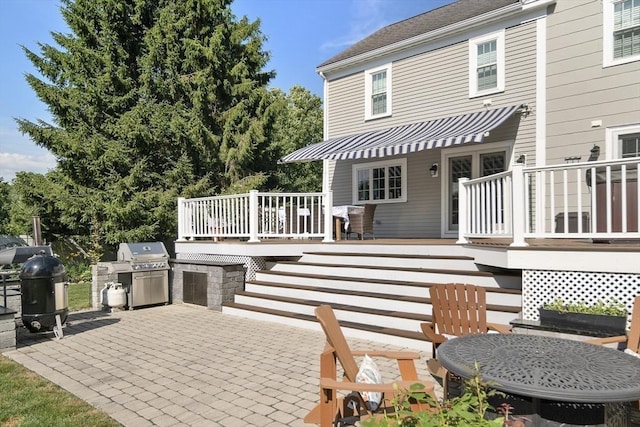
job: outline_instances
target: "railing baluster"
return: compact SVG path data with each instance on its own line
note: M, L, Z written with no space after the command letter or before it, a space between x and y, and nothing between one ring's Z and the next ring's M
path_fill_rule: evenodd
M621 165L621 208L620 210L622 214L621 217L621 231L626 234L627 231L627 214L626 216L627 208L627 186L626 169L626 165Z
M549 184L550 202L549 206L550 210L550 232L552 232L553 228L554 213L556 212L555 207L555 174L553 170L549 173ZM546 223L543 229L543 232L546 233Z
M562 197L563 199L563 229L564 233L569 233L569 217L568 194L568 171L565 169L562 174L563 183L562 181L563 193Z

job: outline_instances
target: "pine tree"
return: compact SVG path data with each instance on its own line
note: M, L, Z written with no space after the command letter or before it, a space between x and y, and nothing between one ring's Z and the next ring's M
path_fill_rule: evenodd
M265 164L274 163L274 158L265 158L275 115L270 110L270 94L265 87L274 74L263 70L270 56L262 50L264 38L260 31L260 23L236 18L230 8L231 0L62 0L61 11L71 33L52 33L56 46L40 43L38 53L22 48L43 78L28 74L27 81L41 100L48 105L54 123L18 119L19 129L56 156L59 166L46 176L47 183L39 191L42 203L56 205L52 211L61 212L60 218L73 234L91 235L110 247L122 241L160 240L168 242L176 238L176 197L190 197L220 193L238 182L253 177L255 182L263 182Z

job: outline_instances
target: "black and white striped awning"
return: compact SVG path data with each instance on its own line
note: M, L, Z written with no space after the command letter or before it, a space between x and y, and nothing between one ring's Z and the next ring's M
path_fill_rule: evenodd
M472 142L482 142L485 134L502 124L514 114L522 106L518 105L445 118L342 137L334 138L299 149L281 159L282 163L326 159L336 160L363 159L400 155L430 149L447 147Z

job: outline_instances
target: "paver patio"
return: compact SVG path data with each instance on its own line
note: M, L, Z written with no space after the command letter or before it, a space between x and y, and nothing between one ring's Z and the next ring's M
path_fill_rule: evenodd
M319 355L324 346L324 335L320 332L268 322L251 320L187 305L169 305L110 313L95 311L71 313L62 340L52 339L52 334L36 335L23 330L18 331L18 349L3 354L104 411L125 426L267 426L303 426L302 418L318 399L318 371ZM353 339L348 339L353 349L399 350L397 347ZM394 362L376 360L387 380L398 378ZM421 378L429 378L424 358L416 364Z

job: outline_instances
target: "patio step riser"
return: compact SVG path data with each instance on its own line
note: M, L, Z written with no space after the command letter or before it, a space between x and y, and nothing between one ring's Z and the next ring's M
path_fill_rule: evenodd
M360 312L335 308L334 310L338 319L356 323L403 330L407 331L420 332L420 325L424 321L413 319L372 313ZM237 303L307 315L313 316L316 305L300 303L280 301L244 295L237 295L235 301ZM514 313L506 313L502 312L488 311L487 316L489 322L508 325L510 321L517 317ZM430 314L427 309L430 305L425 304L422 311L411 313L418 314ZM386 310L393 311L403 312L403 310L394 310L395 306L392 304L387 306ZM335 303L335 301L320 301L326 303Z
M473 271L478 271L476 264L471 260L454 258L446 259L413 258L391 257L380 257L370 256L366 257L360 256L336 255L304 254L300 261L305 262L321 264L343 264L373 267L416 268L449 269Z
M366 313L355 312L346 310L333 309L338 319L347 320L351 322L418 332L420 331L420 325L421 321L417 320ZM302 304L273 300L251 296L241 295L237 295L235 299L237 303L250 305L267 308L314 316L314 311L317 305Z
M430 283L472 283L480 286L491 287L503 287L513 289L521 289L521 280L519 277L505 276L468 275L463 272L458 273L402 270L389 270L374 268L351 268L348 266L331 266L296 264L280 263L273 267L273 271L281 271L302 274L312 274L319 275L340 276L352 278L369 279L406 281Z
M355 338L367 340L421 351L426 353L423 357L430 357L432 348L430 342L385 334L377 333L343 326L342 330L344 335L349 338ZM291 318L257 312L249 312L245 310L239 310L234 307L223 307L222 313L229 314L262 321L269 321L282 324L304 328L316 331L321 331L321 328L317 322Z
M335 278L321 278L306 276L294 276L273 274L266 271L256 272L256 281L304 286L351 291L362 291L386 294L401 295L424 298L428 296L428 287L416 286L405 286L392 284L376 283L357 281Z
M429 293L428 286L415 286L396 284L390 284L343 280L336 278L329 278L325 279L321 278L306 276L297 276L281 275L264 271L256 273L256 282L266 282L274 285L281 284L323 288L321 291L325 291L331 289L346 291L365 292L370 292L395 296L400 295L408 297L428 298ZM506 305L520 307L522 299L520 294L514 294L495 292L487 292L487 304Z
M416 302L394 301L384 298L375 298L359 295L353 295L337 294L304 290L297 290L286 288L281 288L247 283L244 289L248 292L294 298L302 300L322 301L327 303L344 304L375 309L417 313L430 314L431 306L428 304Z
M466 255L465 247L458 245L407 245L403 244L387 245L382 244L378 245L373 241L369 241L370 244L364 246L358 243L350 244L342 240L338 245L334 245L329 247L322 247L311 249L310 252L340 252L346 255L351 254L361 254L364 250L368 254L396 255L401 254L412 254L424 256L462 256Z

